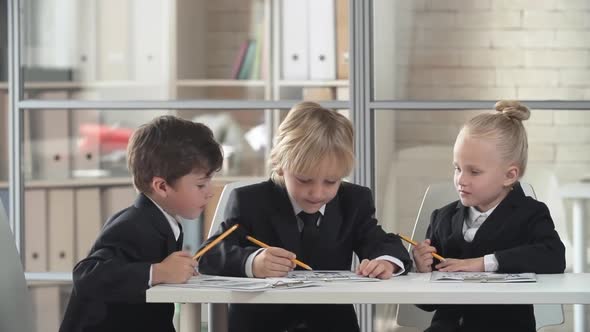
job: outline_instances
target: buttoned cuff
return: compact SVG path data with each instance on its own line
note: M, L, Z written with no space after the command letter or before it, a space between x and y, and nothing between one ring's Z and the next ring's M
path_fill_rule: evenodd
M245 264L245 272L247 277L255 277L253 274L253 263L256 256L264 250L266 250L264 248L260 248L249 256Z
M403 263L398 259L392 256L386 255L385 255L375 258L375 260L384 260L388 261L397 266L400 268L399 271L392 275L393 276L397 276L402 274L405 272L405 268Z
M499 264L497 259L495 255L493 254L489 254L484 256L484 268L485 272L495 272L498 270Z

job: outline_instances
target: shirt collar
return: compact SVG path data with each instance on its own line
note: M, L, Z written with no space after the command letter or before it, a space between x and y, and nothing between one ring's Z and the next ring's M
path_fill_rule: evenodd
M154 204L163 214L167 220L173 232L176 241L178 239L180 235L180 230L179 223L178 219L174 217L168 213L150 197L147 195L144 196L148 197Z
M295 215L297 215L304 210L301 208L287 191L288 196L294 211ZM325 204L320 207L319 212L320 212L323 217L324 215L326 204Z
M485 214L486 218L487 219L495 209L498 205L496 205L488 210L483 212L478 211L475 207L471 206L469 208L468 220L470 221L470 224L476 220L482 215Z

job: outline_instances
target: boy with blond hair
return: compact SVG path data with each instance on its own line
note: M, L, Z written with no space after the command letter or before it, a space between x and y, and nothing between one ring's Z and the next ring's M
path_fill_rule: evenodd
M275 145L270 154L271 180L233 190L227 205L226 217L217 234L237 224L250 235L270 245L268 249L261 249L239 236L230 236L204 256L200 263L200 271L209 274L246 277L282 277L295 268L292 260L296 257L316 270L350 270L353 252L361 259L357 274L384 279L407 272L411 264L408 253L398 238L383 231L374 217L375 209L371 189L342 181L351 171L354 164L352 123L336 111L326 109L313 102L304 102L294 106L280 126ZM337 305L333 304L311 305L277 304L265 305L234 304L229 307L229 331L284 331L303 324L311 331L360 331L353 305Z

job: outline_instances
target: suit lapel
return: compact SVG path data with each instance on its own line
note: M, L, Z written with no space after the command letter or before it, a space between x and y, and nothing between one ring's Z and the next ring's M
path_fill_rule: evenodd
M294 252L297 256L301 256L300 238L300 234L294 212L287 193L285 189L269 181L271 186L273 187L271 198L270 196L271 204L276 207L275 212L271 217L271 223L282 244L284 249Z
M168 252L173 252L177 251L177 244L172 230L168 221L164 215L156 205L147 197L142 193L137 198L134 204L140 211L144 211L147 215L153 228L154 228L166 239L167 247Z
M524 193L518 182L516 183L512 191L508 193L507 197L504 198L497 207L481 226L475 235L473 242L479 243L481 245L485 245L489 242L495 242L499 238L499 234L503 231L506 225L505 224L514 213L514 209L518 206L522 198L524 198Z
M463 226L465 218L467 214L468 208L464 206L459 202L457 205L457 209L451 220L451 236L453 240L457 241L461 241L463 238Z
M340 233L341 228L343 220L343 217L341 213L340 203L337 195L335 198L330 201L327 205L319 227L320 231L319 237L322 243L338 243L337 238Z

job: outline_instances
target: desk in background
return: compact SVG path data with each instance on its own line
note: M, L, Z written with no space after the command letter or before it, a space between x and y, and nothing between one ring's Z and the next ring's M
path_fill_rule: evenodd
M430 274L411 273L406 276L402 276L379 282L333 282L325 283L320 287L313 287L293 289L279 289L263 292L241 292L219 289L196 289L162 286L156 286L148 290L146 294L147 302L171 302L186 303L180 314L187 312L192 316L193 324L200 326L200 303L294 303L317 304L327 303L336 304L412 304L421 303L446 304L590 304L590 274L572 274L538 275L538 282L532 283L430 283ZM182 316L182 320L191 319Z

